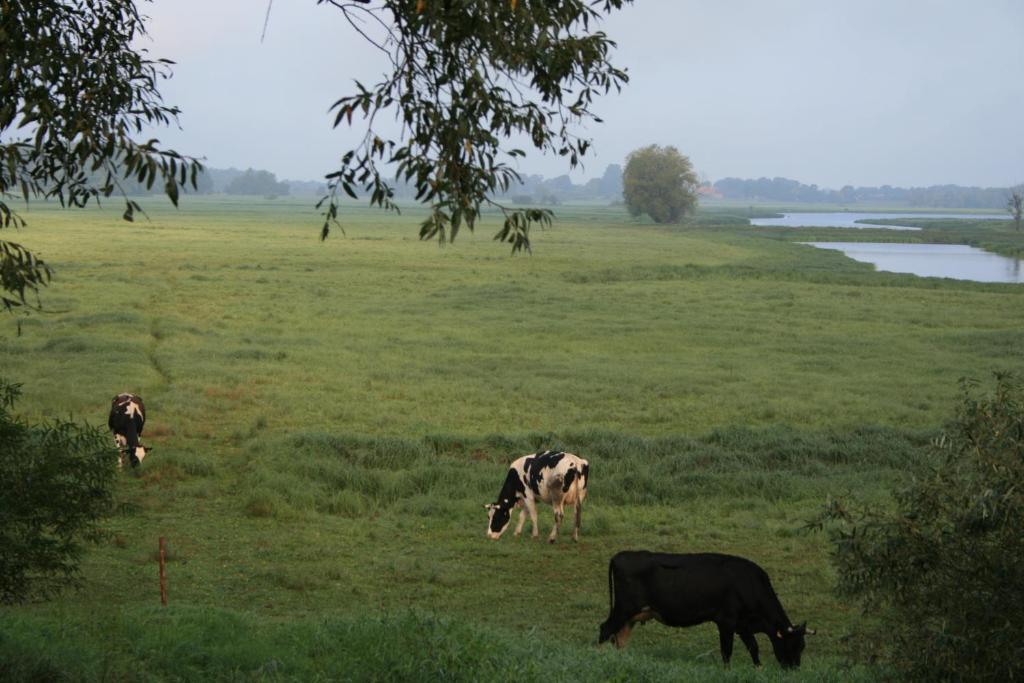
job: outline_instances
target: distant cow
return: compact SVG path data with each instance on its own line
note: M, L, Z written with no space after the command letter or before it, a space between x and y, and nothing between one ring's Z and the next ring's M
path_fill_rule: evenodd
M122 467L126 453L133 468L137 467L151 449L142 445L140 440L145 422L145 409L141 397L128 393L120 393L112 399L108 425L114 437L115 443L119 450L118 467Z
M552 544L556 541L564 515L563 506L575 505L575 520L573 539L578 542L581 522L582 504L586 494L589 477L589 465L587 461L572 454L558 451L541 451L535 454L522 456L511 464L504 483L496 502L484 506L488 511L488 538L499 539L511 521L512 507L520 506L520 516L515 532L517 536L522 532L528 511L532 525L532 536L536 539L539 535L536 506L537 500L551 504L554 511L555 523L548 539Z
M646 551L625 551L614 555L609 565L610 616L600 627L599 644L611 639L620 648L625 647L633 625L653 618L668 626L683 627L714 621L718 628L723 661L727 667L732 654L734 634L738 633L751 655L754 665L761 667L755 633L767 633L779 664L786 668L798 667L805 644L805 635L815 633L806 629L806 621L796 627L790 622L764 570L752 561L739 557L715 553L693 554L654 553Z

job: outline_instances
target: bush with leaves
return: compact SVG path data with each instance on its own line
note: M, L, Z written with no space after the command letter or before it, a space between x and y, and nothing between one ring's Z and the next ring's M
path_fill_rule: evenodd
M976 383L966 381L956 418L934 445L939 463L897 494L895 510L852 510L833 500L816 524L829 527L841 593L857 599L874 625L855 635L855 652L885 661L904 677L920 680L1006 681L1024 679L1024 390L1019 379L1007 374L997 374L993 393L978 397Z
M99 523L111 506L115 456L106 433L94 427L64 421L32 425L15 417L10 413L20 393L20 386L0 378L0 602L13 603L36 597L48 597L77 582L79 563L83 550L83 541L96 540L102 535Z

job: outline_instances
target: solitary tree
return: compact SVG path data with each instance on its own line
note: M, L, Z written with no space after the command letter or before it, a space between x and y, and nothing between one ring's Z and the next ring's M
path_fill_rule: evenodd
M169 60L152 60L136 44L145 27L134 0L5 0L0 3L0 228L17 227L25 223L10 204L16 200L27 202L33 198L56 198L63 205L84 206L88 201L120 192L125 200L124 219L131 220L140 207L119 188L122 179L133 178L151 187L157 182L176 204L180 188L195 179L200 166L196 160L161 148L157 140L136 141L144 127L174 123L179 109L164 105L157 89L158 80L169 76ZM0 303L8 310L28 304L28 297L49 281L51 269L22 245L0 239Z
M1015 229L1020 232L1022 219L1024 216L1024 185L1020 185L1011 189L1007 201L1007 210L1011 215L1015 223Z
M696 210L698 179L689 159L672 146L662 147L651 145L634 151L628 156L623 176L623 196L628 210L632 216L649 215L656 223L679 223L686 214Z

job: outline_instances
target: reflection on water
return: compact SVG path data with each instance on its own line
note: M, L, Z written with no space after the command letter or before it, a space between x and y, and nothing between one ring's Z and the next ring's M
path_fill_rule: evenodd
M828 213L787 213L781 218L771 218L751 219L751 225L766 227L818 227L863 228L909 230L919 230L920 228L899 225L899 219L914 218L958 219L1009 219L1009 215L987 214L948 214L926 213L868 213L846 212L830 212ZM883 225L866 224L856 222L866 219L891 219L893 224Z
M939 277L986 282L1024 283L1024 270L1020 259L1009 258L964 245L834 242L806 242L806 244L825 249L840 250L849 257L859 261L874 264L878 270L932 277Z

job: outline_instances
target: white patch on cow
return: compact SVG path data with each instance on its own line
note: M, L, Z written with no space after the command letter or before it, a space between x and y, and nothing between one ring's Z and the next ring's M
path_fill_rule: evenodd
M135 455L140 464L146 456L147 451L146 447L140 445L135 448Z
M133 399L127 403L125 410L126 415L130 418L134 418L135 414L140 414L141 412L137 403Z

